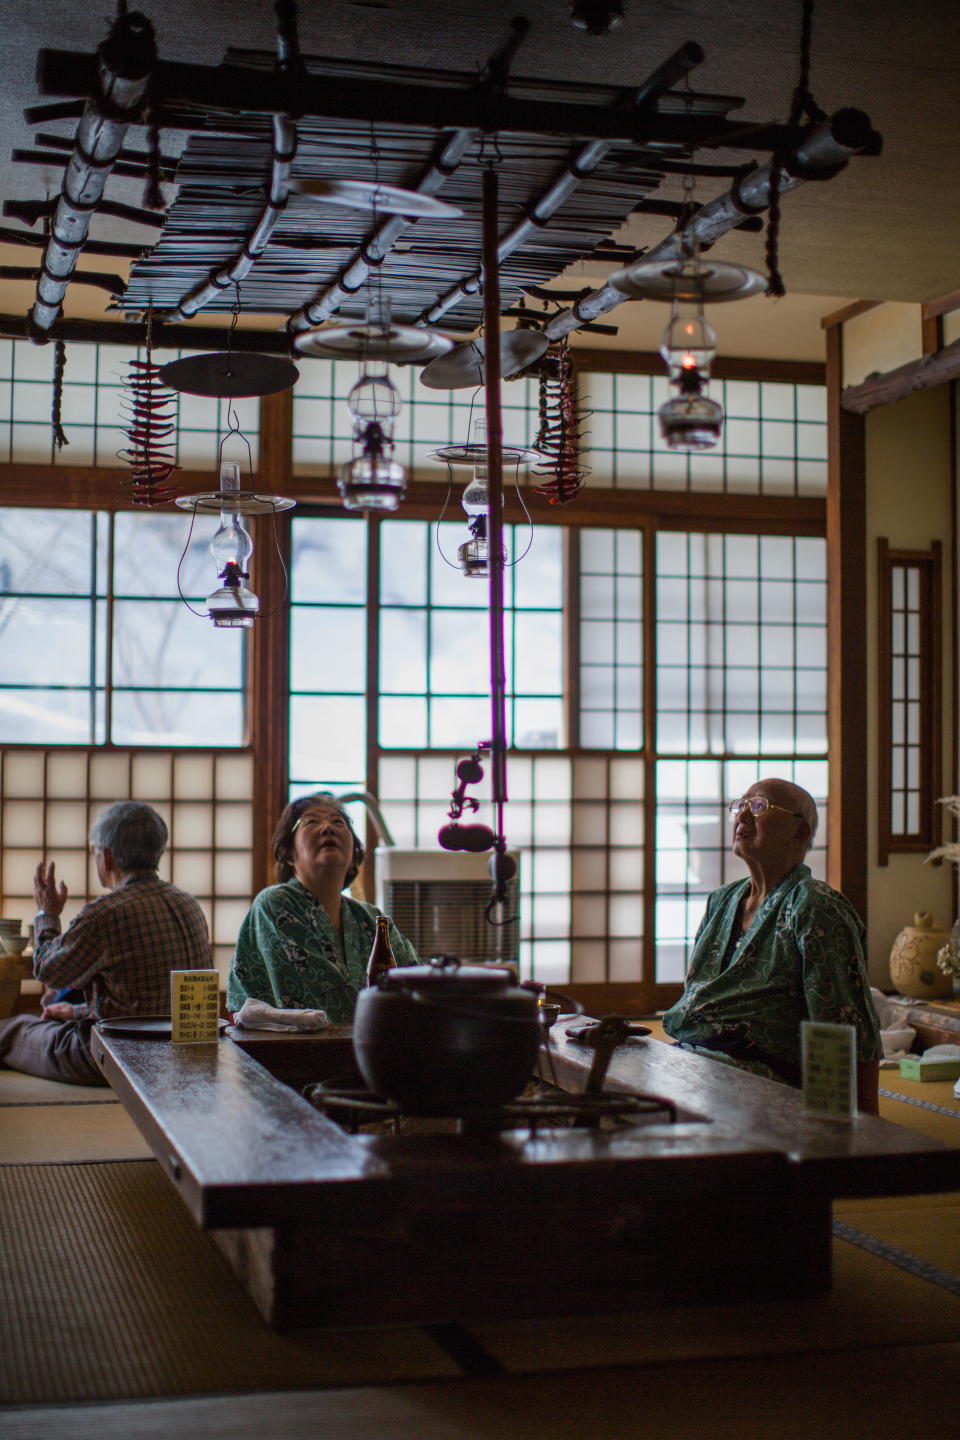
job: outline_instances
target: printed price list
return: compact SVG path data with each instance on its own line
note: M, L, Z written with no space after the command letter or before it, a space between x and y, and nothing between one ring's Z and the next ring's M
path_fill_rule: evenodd
M172 1043L204 1043L218 1040L219 1031L219 975L216 970L196 971L171 971Z
M802 1059L803 1109L811 1113L842 1120L852 1118L856 1112L855 1032L854 1026L812 1022L802 1022Z

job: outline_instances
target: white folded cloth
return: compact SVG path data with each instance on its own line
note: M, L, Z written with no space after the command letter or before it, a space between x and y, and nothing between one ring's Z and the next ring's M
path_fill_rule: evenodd
M330 1023L325 1011L321 1009L283 1009L274 1007L257 999L247 998L235 1016L235 1023L243 1028L262 1029L278 1031L318 1031Z
M916 1030L911 1026L906 1024L896 1005L877 988L871 987L871 994L880 1027L884 1061L894 1063L909 1053L916 1036Z

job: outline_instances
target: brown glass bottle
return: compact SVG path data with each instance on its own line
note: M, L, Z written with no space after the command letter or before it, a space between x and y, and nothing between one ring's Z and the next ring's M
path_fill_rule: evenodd
M387 917L382 915L377 918L376 934L366 969L366 980L368 986L379 984L387 971L396 966L396 962L389 936L389 922Z

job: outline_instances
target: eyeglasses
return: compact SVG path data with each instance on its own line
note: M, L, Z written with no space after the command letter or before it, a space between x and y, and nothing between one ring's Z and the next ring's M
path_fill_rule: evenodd
M348 823L342 816L335 812L331 813L325 813L313 811L309 811L301 815L292 827L291 835L301 827L305 830L322 827L330 825L338 829L350 829Z
M761 815L769 809L779 810L796 818L804 818L801 812L793 812L770 801L767 796L760 794L730 801L727 807L728 812L732 819L736 819L744 808L748 808L754 816Z

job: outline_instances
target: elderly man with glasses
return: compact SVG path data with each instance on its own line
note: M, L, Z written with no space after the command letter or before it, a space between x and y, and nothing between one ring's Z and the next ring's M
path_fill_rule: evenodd
M801 1021L808 1020L854 1025L857 1033L858 1108L877 1113L878 1061L883 1051L864 960L864 924L844 896L813 876L804 859L814 840L818 821L816 802L805 790L782 778L759 781L729 807L733 825L732 850L746 865L750 876L712 892L695 941L682 997L664 1016L664 1029L681 1045L787 1084L801 1084Z

